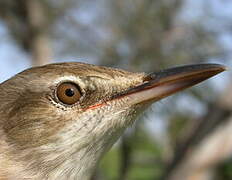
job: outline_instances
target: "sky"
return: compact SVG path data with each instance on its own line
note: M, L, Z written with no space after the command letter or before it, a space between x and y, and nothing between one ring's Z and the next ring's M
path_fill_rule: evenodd
M0 83L17 73L29 67L30 67L30 57L24 53L15 44L12 40L8 33L6 26L0 22L0 38L1 36L0 43ZM220 17L225 18L232 17L232 1L228 0L186 0L185 6L182 7L181 17L187 21L196 21L204 15L204 11L206 11L205 7L211 7L206 10L213 11L212 16L208 21L210 23L215 27L215 23L219 26L216 28L220 28L220 26L227 26L221 22L214 22L218 19L214 17ZM227 50L232 52L232 38L231 33L226 32L222 32L219 40L221 43ZM59 57L55 55L55 59L54 62L68 61L72 60L85 61L81 58L71 57L65 58ZM92 15L88 16L85 12L81 18L87 22L88 22L92 19ZM217 62L215 59L212 61ZM232 62L228 65L231 66ZM225 29L224 27L220 29Z

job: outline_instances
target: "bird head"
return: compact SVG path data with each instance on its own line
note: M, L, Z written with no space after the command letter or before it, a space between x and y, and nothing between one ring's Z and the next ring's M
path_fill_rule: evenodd
M142 73L134 73L121 70L80 63L59 63L36 67L23 71L0 85L0 132L1 138L0 143L3 147L4 151L0 151L0 160L3 153L4 159L9 162L9 169L12 163L18 162L22 174L29 177L55 179L59 177L59 179L88 179L94 170L99 160L102 156L113 144L127 127L134 122L135 118L150 104L174 93L198 83L215 75L225 70L225 67L217 64L206 64L186 66L169 69L155 73L150 74Z

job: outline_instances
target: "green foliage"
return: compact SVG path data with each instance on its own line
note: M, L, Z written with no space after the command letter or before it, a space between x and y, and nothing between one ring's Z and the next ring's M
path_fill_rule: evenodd
M232 179L232 159L228 160L230 161L225 162L219 166L218 167L216 171L217 176L217 180L227 180Z
M118 174L119 170L119 166L120 158L119 151L118 147L114 147L116 148L112 148L112 150L107 153L104 157L101 163L100 167L101 171L104 175L105 179L107 179L112 180L117 179Z
M189 121L187 120L189 120L189 116L186 114L174 113L171 117L169 125L169 136L172 142L174 142L174 143L178 141L181 136L180 136L183 131L186 127L186 125Z
M155 143L144 130L138 130L134 135L132 139L132 145L133 149L132 154L132 161L128 171L127 178L125 179L132 180L154 179L158 179L162 173L163 163L161 162L162 148ZM110 152L108 152L101 163L101 171L104 176L103 177L107 180L117 180L120 173L120 165L121 159L119 146L115 146Z

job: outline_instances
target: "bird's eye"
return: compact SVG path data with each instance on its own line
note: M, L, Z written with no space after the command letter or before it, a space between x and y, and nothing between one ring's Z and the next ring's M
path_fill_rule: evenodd
M66 82L61 84L57 87L57 91L56 91L58 99L63 103L69 105L75 104L80 99L82 94L81 93L80 88L75 84L70 82Z

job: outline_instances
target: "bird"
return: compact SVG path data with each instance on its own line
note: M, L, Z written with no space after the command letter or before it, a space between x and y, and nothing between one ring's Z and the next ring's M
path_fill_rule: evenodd
M123 133L127 127L133 124L138 116L153 103L182 90L192 86L218 74L226 70L225 65L215 64L198 64L179 66L151 73L137 72L130 72L119 69L76 62L68 62L64 63L56 63L30 68L16 75L0 84L0 180L11 180L33 179L64 180L86 180L90 179L100 160Z

